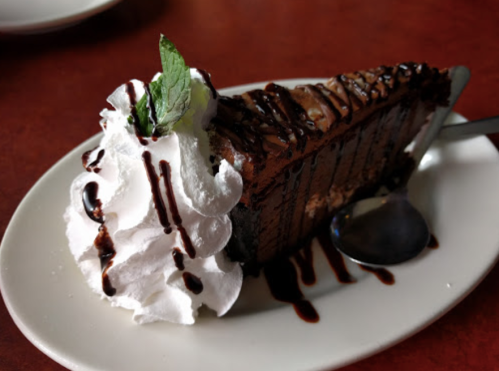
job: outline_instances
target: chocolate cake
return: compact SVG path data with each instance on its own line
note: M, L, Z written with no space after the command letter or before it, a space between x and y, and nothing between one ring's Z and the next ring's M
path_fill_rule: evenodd
M335 211L354 200L373 194L381 185L403 173L411 172L411 160L405 149L413 140L438 105L446 105L450 90L448 71L431 68L426 65L409 62L390 67L382 66L374 69L339 75L322 84L304 85L290 89L271 83L262 90L254 90L235 97L219 97L217 116L211 122L211 144L219 160L223 158L241 170L244 182L243 196L231 215L233 226L233 236L227 248L230 258L241 262L261 264L291 253L308 242L320 228L329 223Z

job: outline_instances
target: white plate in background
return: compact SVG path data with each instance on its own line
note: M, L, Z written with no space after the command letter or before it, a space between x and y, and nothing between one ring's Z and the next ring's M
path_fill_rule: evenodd
M89 17L105 10L117 4L120 0L0 0L0 32L21 33L42 33L66 27L79 22Z

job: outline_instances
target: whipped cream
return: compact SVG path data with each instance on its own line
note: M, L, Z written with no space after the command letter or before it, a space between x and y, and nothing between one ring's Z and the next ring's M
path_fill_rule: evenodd
M73 181L70 192L71 202L65 213L70 250L92 290L109 300L112 305L133 310L133 319L140 324L161 320L184 324L193 324L199 307L204 304L221 316L229 310L239 295L243 277L240 265L229 260L223 250L233 232L231 222L227 214L239 201L242 191L242 177L225 159L220 164L218 173L213 177L209 160L209 140L205 128L216 112L217 100L198 71L191 68L191 101L189 109L170 135L153 140L146 138L148 145L142 145L127 120L131 112L131 101L126 84L119 87L107 100L116 110L104 109L101 113L104 136L99 146L88 155L87 163L94 163ZM143 155L147 150L154 173L161 176L157 183L172 232L167 232L159 217ZM93 182L97 183L97 198L100 202L103 223L89 217L81 200L85 187ZM95 241L103 226L107 230L115 252L103 271ZM172 207L160 162L170 170L171 188L181 222L172 213ZM144 83L132 79L137 101L144 95ZM112 296L103 293L103 275L112 287ZM185 238L193 244L195 256L190 257Z

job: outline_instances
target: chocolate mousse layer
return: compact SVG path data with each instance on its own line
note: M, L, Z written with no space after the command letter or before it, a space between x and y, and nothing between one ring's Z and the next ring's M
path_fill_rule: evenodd
M336 211L348 203L374 193L381 185L403 173L411 172L411 161L405 150L438 105L446 105L450 90L450 81L447 70L439 70L426 65L409 62L390 67L381 66L375 69L339 75L322 84L304 85L290 89L271 83L262 90L254 90L235 97L220 97L217 115L211 122L211 147L217 155L215 161L225 159L241 171L244 183L243 197L232 212L233 236L226 249L233 260L262 264L282 255L291 253L305 244L322 227L329 222Z

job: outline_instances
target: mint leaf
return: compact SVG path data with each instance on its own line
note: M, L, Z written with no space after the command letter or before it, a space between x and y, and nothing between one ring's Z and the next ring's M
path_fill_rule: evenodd
M139 119L138 127L141 134L146 137L150 137L152 134L161 136L170 134L174 126L185 113L189 107L191 98L190 77L190 71L188 66L186 66L183 58L175 47L174 44L161 34L159 46L163 72L159 79L150 83L149 88L156 112L156 127L150 119L150 111L147 107L147 93L142 97L136 106L137 115Z
M177 50L172 42L161 34L159 45L164 77L161 89L163 105L156 105L158 120L158 130L161 135L168 135L177 121L182 117L189 107L191 94L190 81L190 71L188 66L186 66L183 58Z

